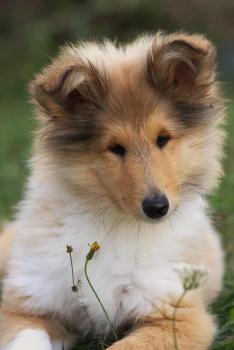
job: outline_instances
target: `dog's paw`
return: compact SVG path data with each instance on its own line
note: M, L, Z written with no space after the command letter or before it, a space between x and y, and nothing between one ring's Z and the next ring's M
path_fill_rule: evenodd
M48 336L47 333L41 330L31 329L27 329L19 332L15 337L7 346L0 349L1 350L52 350L52 345Z

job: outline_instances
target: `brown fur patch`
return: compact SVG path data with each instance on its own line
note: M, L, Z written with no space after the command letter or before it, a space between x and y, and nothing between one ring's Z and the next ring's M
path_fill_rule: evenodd
M213 139L222 141L219 125L223 117L223 103L215 77L215 48L205 37L197 35L188 35L179 33L168 35L159 32L155 36L140 39L131 45L118 48L109 43L98 45L93 43L65 49L54 62L35 79L31 86L32 95L42 121L38 141L38 153L46 155L52 163L59 164L62 181L75 192L86 193L106 197L121 208L137 217L141 216L141 203L144 197L158 191L167 194L172 211L179 205L184 183L192 182L196 186L204 186L204 179L209 168L214 170L207 188L216 183L220 170L217 147L206 140L212 127ZM172 138L162 151L157 146L156 141L161 132L168 133ZM126 150L126 155L123 159L110 153L110 148L118 144ZM215 160L210 159L210 166L203 161L212 153Z
M152 47L147 56L147 69L149 81L156 91L160 91L168 100L172 102L177 112L178 120L186 127L191 127L208 122L217 115L222 107L222 100L219 99L217 92L217 85L215 81L215 62L216 50L212 43L202 36L194 35L177 34L165 35L160 31L155 37Z
M163 192L169 200L171 212L176 210L184 193L191 186L196 189L204 188L206 192L214 187L220 174L220 160L223 138L220 126L223 116L223 102L215 76L215 51L213 45L200 35L192 36L178 33L170 35L160 33L152 37L144 37L130 45L118 48L109 43L98 45L94 43L65 48L58 58L38 76L31 85L30 89L40 122L37 140L34 171L36 175L45 174L53 181L53 177L63 189L86 200L88 208L103 205L102 209L117 207L121 213L130 214L135 218L143 218L142 209L142 199L157 192ZM180 350L205 350L209 345L214 333L214 325L199 298L184 299L178 314L177 330ZM22 308L25 300L20 297L15 290L4 290L3 303L0 323L1 345L7 343L20 330L30 327L44 329L54 338L59 338L66 330L49 315L40 318L24 314ZM168 305L162 313L156 312L146 317L138 326L138 329L122 341L113 345L113 349L160 349L174 350L171 322L171 316L174 305ZM171 137L165 147L160 148L156 142L161 134ZM114 145L118 145L125 149L124 155L113 154L111 150ZM9 241L2 237L2 246L8 255Z
M12 227L5 227L1 233L0 231L0 249L1 253L0 258L0 275L2 275L5 273L6 269L6 262L9 255L12 244L12 240L13 241L16 234L17 234L16 230Z
M53 340L60 340L64 339L66 334L68 334L66 330L60 322L54 318L46 317L40 317L32 315L26 314L21 314L16 312L12 310L8 310L5 308L0 311L0 335L1 333L0 342L0 348L5 347L10 341L14 339L17 334L21 331L27 329L34 329L45 330L51 338Z
M115 61L110 53L106 53L106 59L112 60L113 69L110 69L98 48L91 48L99 57L88 57L89 49L86 54L79 54L79 49L73 51L69 48L64 50L56 60L38 76L30 86L30 90L40 114L45 116L50 121L43 127L43 134L53 147L57 147L61 150L62 146L86 142L92 139L96 142L96 136L102 137L104 128L108 119L114 119L114 123L122 123L124 119L132 119L136 123L148 117L157 103L159 98L164 98L167 103L171 103L175 110L174 117L178 117L178 122L185 127L195 126L217 116L222 107L222 103L218 96L215 80L215 48L205 37L195 35L175 34L167 35L160 32L150 39L148 45L141 54L137 63L136 58L129 60L124 57ZM153 85L154 91L150 91L149 87ZM122 113L122 118L118 119ZM116 52L120 49L115 48Z
M198 296L193 295L185 298L177 312L176 331L178 342L178 348L182 350L207 350L211 344L215 331L214 323L212 317L206 312L202 303ZM172 316L175 303L162 310L162 312L157 311L153 314L148 316L143 320L143 324L138 326L134 332L122 340L112 345L109 349L112 350L139 350L137 349L159 350L163 349L170 350L175 350L175 345L173 340L172 325Z

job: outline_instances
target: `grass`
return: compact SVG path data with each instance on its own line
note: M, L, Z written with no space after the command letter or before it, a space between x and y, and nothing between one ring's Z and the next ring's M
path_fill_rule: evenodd
M30 106L26 102L26 97L23 96L12 101L7 98L1 100L0 103L1 108L0 121L0 220L2 219L9 218L14 212L13 208L21 197L23 186L27 172L26 162L29 156L29 152L31 139L31 132L33 124L33 119L29 116L31 116Z
M28 171L26 164L29 154L31 139L31 132L33 125L33 120L31 116L31 109L27 104L25 95L15 98L5 98L0 101L1 106L0 125L0 220L4 220L10 218L14 212L14 207L22 196L23 185ZM221 233L226 252L227 270L226 268L225 286L222 294L218 300L212 308L213 312L217 317L219 324L219 332L212 350L234 350L234 240L233 236L234 226L234 136L234 103L229 107L228 116L227 129L229 133L229 137L226 149L227 156L224 162L225 176L222 182L219 190L210 200L214 213L215 224ZM92 344L79 346L76 350L86 350L96 348Z

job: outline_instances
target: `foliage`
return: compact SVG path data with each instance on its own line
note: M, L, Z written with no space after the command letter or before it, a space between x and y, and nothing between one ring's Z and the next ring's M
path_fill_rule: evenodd
M20 91L45 62L49 62L49 57L54 55L58 47L69 41L75 42L82 39L101 39L105 37L126 41L143 32L154 32L160 29L170 31L185 29L192 32L204 32L217 43L221 43L220 49L225 46L232 52L234 35L233 24L234 2L230 0L200 0L192 1L180 0L180 6L175 6L174 0L119 0L114 2L106 0L70 0L48 1L44 0L36 1L24 0L18 1L0 1L0 43L1 47L0 62L4 69L1 73L0 91L1 95ZM209 20L206 19L209 13Z

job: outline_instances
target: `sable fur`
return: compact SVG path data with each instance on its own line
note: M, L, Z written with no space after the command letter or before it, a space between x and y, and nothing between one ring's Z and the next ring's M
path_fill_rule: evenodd
M153 36L142 36L130 44L117 46L108 41L100 44L93 42L64 47L56 59L34 79L30 86L30 91L39 123L31 166L31 174L16 219L1 236L0 244L5 253L0 268L4 271L2 305L0 324L0 350L36 349L35 343L40 341L42 350L60 349L62 340L68 349L75 335L80 340L87 336L105 335L109 330L104 316L83 275L83 267L89 244L98 241L101 247L90 264L90 277L115 327L120 330L127 325L132 327L131 333L110 348L117 349L173 349L171 322L171 312L182 289L180 281L173 269L174 264L181 261L203 265L210 270L206 284L188 296L178 313L178 336L181 350L208 350L215 333L214 321L205 309L218 294L222 286L223 256L219 240L207 214L207 204L203 196L215 189L222 174L221 160L224 135L222 128L224 117L224 101L216 78L215 47L204 36L181 33L167 34L160 32ZM161 221L148 220L141 209L142 199L160 191L167 196L170 206L168 214ZM72 245L74 252L73 258L75 276L83 282L77 294L71 292L70 263L65 251L67 244ZM121 145L127 151L124 158L110 152L114 145ZM171 139L162 150L157 145L157 138L164 134ZM162 314L158 313L158 309L166 311Z

